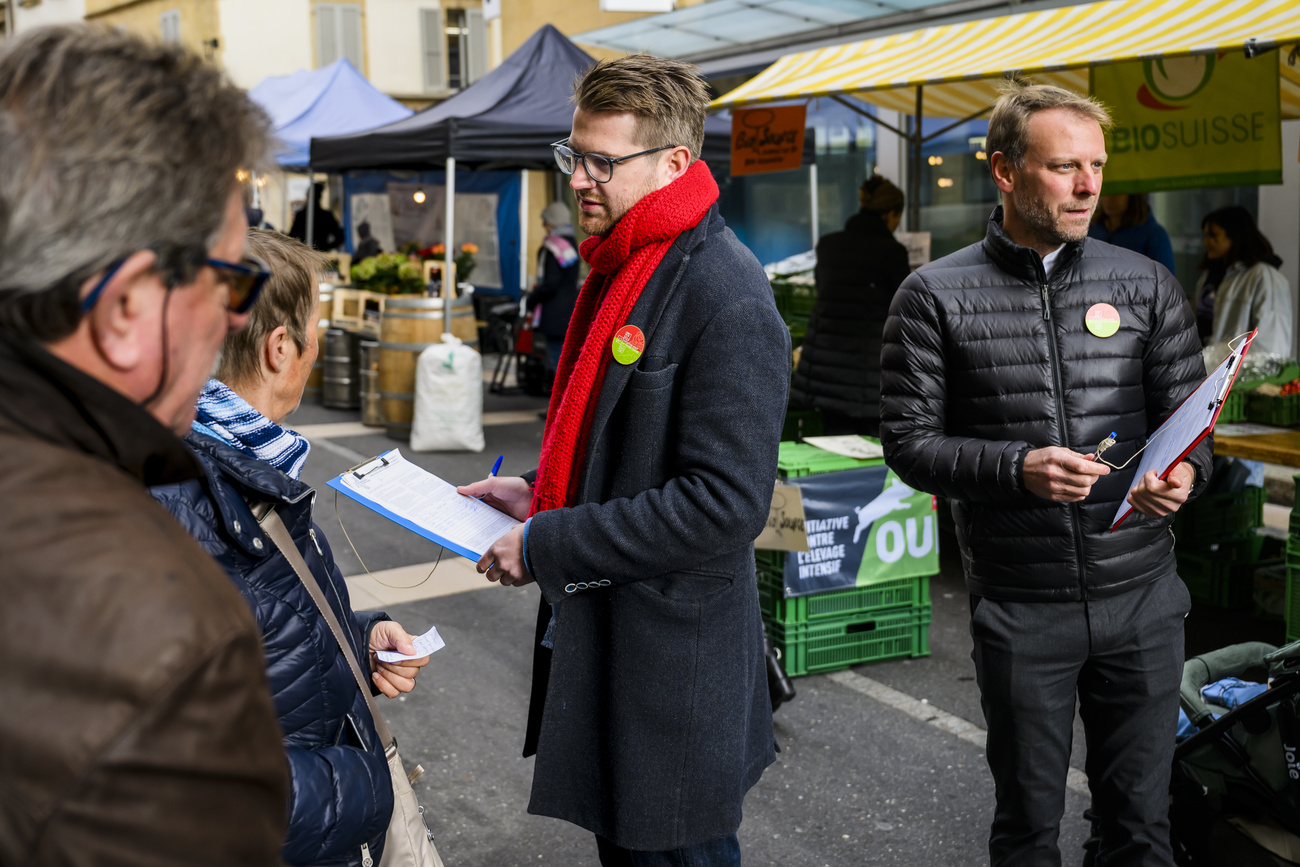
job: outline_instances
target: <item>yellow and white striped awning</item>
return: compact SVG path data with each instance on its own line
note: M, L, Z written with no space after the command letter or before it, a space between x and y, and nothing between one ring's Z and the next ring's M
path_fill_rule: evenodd
M784 56L751 80L714 101L712 108L725 108L819 96L850 95L879 106L911 114L915 112L917 85L924 85L923 112L926 116L962 118L986 108L996 99L995 82L1010 73L1088 93L1090 67L1119 61L1243 50L1248 43L1263 49L1281 46L1281 51L1266 53L1258 62L1280 63L1282 117L1300 118L1300 67L1287 64L1294 43L1300 42L1300 2L1293 0L1110 0L1101 2L934 27Z

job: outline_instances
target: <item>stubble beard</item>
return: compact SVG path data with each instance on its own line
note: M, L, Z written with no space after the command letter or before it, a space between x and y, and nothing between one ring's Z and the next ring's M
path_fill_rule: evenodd
M1031 196L1027 201L1017 204L1022 221L1035 240L1046 245L1058 245L1080 241L1087 237L1088 229L1097 205L1097 199L1093 198L1090 203L1088 219L1078 228L1070 227L1065 221L1062 205L1055 210L1043 199Z
M590 215L582 211L580 202L578 226L585 234L607 237L626 213L648 194L656 190L651 179L642 188L631 194L627 200L613 200L602 192L597 198L604 208L604 212L599 215Z

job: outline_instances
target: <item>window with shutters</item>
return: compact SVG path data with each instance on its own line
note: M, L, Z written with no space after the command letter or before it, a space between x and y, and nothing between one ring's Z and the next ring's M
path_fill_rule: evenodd
M317 38L317 66L324 67L344 57L356 68L364 72L364 56L362 34L361 8L359 4L337 3L317 3L315 7Z
M424 88L426 92L439 92L447 89L447 81L444 50L444 36L441 10L436 8L427 8L419 10L423 53L423 72Z
M180 10L169 10L160 14L161 41L165 43L172 44L181 42L180 23Z
M448 79L448 87L452 89L460 89L468 84L467 54L468 30L465 9L448 9L446 15L446 36Z

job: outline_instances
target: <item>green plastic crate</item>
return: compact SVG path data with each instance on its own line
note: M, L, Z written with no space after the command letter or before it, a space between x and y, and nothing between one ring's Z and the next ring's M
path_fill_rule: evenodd
M784 583L781 571L760 570L758 580L760 608L765 619L788 626L793 626L873 613L878 611L930 604L929 576L896 579L865 586L823 592L797 597L785 597Z
M783 478L789 479L822 473L873 466L883 464L883 459L859 460L835 454L808 444L786 441L780 443L778 457L778 474Z
M1175 515L1173 530L1180 549L1185 550L1204 549L1221 542L1240 539L1252 535L1255 529L1263 525L1263 507L1267 494L1262 487L1247 486L1238 492L1204 495L1185 504Z
M786 625L775 622L766 622L768 633L781 654L782 664L790 677L840 670L854 665L898 658L929 656L928 637L932 606L927 604L866 615L800 625Z
M1247 420L1258 423L1286 427L1300 425L1300 395L1272 396L1249 392L1247 396L1246 412Z
M1225 423L1243 422L1247 420L1246 403L1246 397L1245 393L1234 389L1225 399L1217 421Z
M816 300L816 287L808 283L776 279L771 282L778 312L785 316L796 316L805 318L811 316Z
M1231 609L1249 608L1253 603L1253 577L1263 545L1263 537L1256 536L1250 539L1220 544L1216 550L1193 552L1181 550L1176 552L1177 570L1193 597L1220 608Z

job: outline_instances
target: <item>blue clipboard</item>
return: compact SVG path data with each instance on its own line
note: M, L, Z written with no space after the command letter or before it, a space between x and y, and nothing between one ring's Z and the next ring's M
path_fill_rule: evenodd
M404 528L476 563L483 555L456 544L406 519L401 517L349 487L340 480L349 473L355 473L362 468L376 461L382 461L398 449L390 451L369 459L328 481L327 485L340 493Z
M1204 381L1175 409L1161 426L1147 438L1147 446L1137 467L1129 493L1149 471L1156 470L1160 479L1166 479L1172 471L1212 430L1221 411L1224 402L1241 368L1241 363L1257 333L1255 328L1245 339L1241 347L1211 371ZM1127 492L1109 531L1113 532L1135 509L1127 503Z

